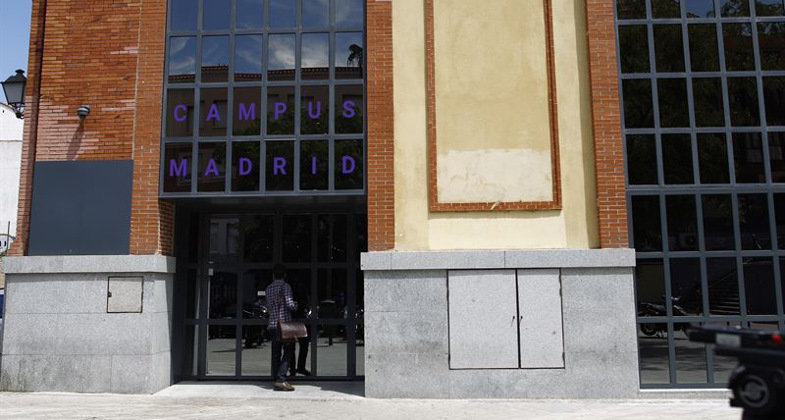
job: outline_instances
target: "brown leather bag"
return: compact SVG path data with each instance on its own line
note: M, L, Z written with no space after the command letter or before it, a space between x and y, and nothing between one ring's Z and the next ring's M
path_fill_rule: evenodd
M278 337L281 343L294 343L300 338L304 338L308 337L307 329L304 323L296 321L287 321L285 322L279 321L278 326Z

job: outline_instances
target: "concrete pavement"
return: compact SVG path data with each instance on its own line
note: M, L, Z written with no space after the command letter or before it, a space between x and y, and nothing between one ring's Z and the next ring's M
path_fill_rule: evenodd
M741 410L729 407L726 399L712 398L690 399L584 400L383 400L362 398L362 384L320 383L298 385L296 391L290 393L274 392L267 383L248 384L187 383L176 385L153 395L85 394L57 393L0 393L0 420L31 419L259 419L271 417L293 419L407 419L531 419L542 420L601 419L605 420L622 419L651 420L659 419L720 420L738 420L741 416Z

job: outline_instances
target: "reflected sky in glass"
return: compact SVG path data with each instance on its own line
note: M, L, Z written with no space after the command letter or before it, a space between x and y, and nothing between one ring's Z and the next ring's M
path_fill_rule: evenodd
M235 39L235 64L234 68L235 74L257 75L261 78L262 68L262 35L238 35Z
M336 0L336 25L340 27L363 27L364 15L363 0Z
M227 65L229 64L229 50L228 46L229 36L212 36L210 37L203 37L202 42L202 67L212 66Z
M296 2L292 0L270 0L270 27L275 28L285 28L294 27L296 24Z
M353 67L362 65L362 55L361 50L357 50L357 47L363 48L363 38L361 32L349 32L345 33L336 33L335 37L336 41L335 58L335 67L349 66Z
M327 27L329 24L329 0L303 0L302 7L302 23L303 27Z
M285 34L281 35L269 35L268 60L268 70L294 69L295 65L295 36L292 34Z
M181 31L196 30L197 22L198 0L170 0L170 10L171 20L170 29L173 31Z
M194 75L196 70L196 37L170 37L169 54L169 76L186 75Z
M229 29L230 24L231 0L204 0L203 23L203 29L208 30L222 30Z
M316 67L329 67L329 35L320 33L318 34L302 34L302 48L301 65L303 68Z
M264 4L263 0L236 0L236 29L248 29L263 28L263 12Z

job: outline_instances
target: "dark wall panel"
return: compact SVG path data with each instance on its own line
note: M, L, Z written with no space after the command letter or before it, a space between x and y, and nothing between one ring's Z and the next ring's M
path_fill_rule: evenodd
M123 255L129 253L129 244L133 163L129 160L111 160L107 161L59 161L37 162L35 166L28 255Z

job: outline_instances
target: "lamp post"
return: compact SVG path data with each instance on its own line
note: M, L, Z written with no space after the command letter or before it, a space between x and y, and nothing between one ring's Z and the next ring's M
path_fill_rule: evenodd
M24 92L27 79L24 75L24 71L18 68L15 75L9 77L3 82L1 82L5 95L8 104L14 108L18 118L23 118L24 102Z

